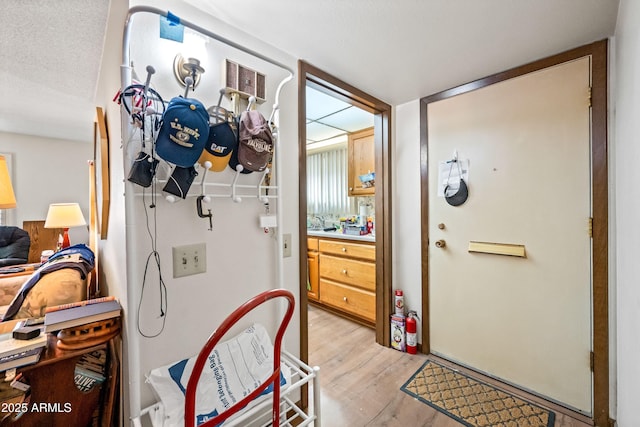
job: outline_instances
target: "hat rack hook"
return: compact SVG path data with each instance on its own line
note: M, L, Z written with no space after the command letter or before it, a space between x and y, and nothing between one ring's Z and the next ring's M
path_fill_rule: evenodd
M257 197L259 201L266 205L268 205L269 201L267 195L263 194L263 190L266 190L264 183L267 175L270 171L270 170L267 166L263 172L261 178L257 187Z
M236 187L238 179L240 175L243 170L244 169L242 165L238 164L236 167L236 172L233 181L231 185L231 198L233 202L238 203L242 202L242 198L236 194Z
M275 115L279 108L278 104L274 104L272 110L272 111L269 117L268 122L271 126L274 122L274 119ZM272 128L274 127L276 126L272 126Z
M248 100L248 104L246 110L247 111L248 111L252 110L256 103L256 99L254 96L250 96Z
M166 175L169 176L171 175L172 169L171 165L166 162L162 161L158 164L162 166L164 170L168 169L168 172L166 172ZM171 194L169 194L164 197L167 202L172 204L177 202L178 201L177 197ZM154 176L154 180L156 180L156 182L161 183L167 182L167 180L161 180L157 179L157 176Z
M221 108L222 99L225 93L225 89L223 88L219 90L219 96L218 101L216 105L208 108L207 111L209 113L210 119L213 118L215 124L219 123L223 120L220 116L224 111L224 121L227 117L226 110Z
M191 76L187 76L185 79L186 87L185 86L184 98L188 98L189 91L192 87L194 81L192 77Z
M149 65L146 67L147 75L144 86L143 93L143 100L144 100L142 108L143 113L146 113L147 107L147 103L148 89L150 85L150 81L153 74L155 74L155 69L153 66Z
M208 161L205 161L203 165L202 165L204 169L203 174L200 185L201 187L201 194L202 195L198 196L203 198L204 202L208 203L212 200L211 199L210 197L205 195L205 182L207 174L209 170L212 166L211 162L207 160Z

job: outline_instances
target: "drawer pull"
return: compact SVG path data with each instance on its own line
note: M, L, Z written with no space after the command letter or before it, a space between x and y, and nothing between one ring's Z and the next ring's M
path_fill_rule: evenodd
M343 269L342 272L342 274L347 275L348 271L345 269Z
M345 297L344 295L343 300L345 303L349 301L348 300L346 296Z
M347 248L345 247L343 247L341 248L342 252L347 252Z

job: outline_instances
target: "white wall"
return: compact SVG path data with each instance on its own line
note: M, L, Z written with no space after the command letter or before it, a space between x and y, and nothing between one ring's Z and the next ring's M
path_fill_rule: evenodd
M617 416L618 425L622 427L640 426L640 414L637 407L640 390L640 336L637 331L640 323L640 288L637 281L640 276L640 228L637 224L640 213L640 199L638 195L638 184L640 180L640 171L636 165L640 156L640 144L637 139L640 134L640 90L640 3L633 0L620 0L615 38L615 85L614 122L615 140L612 145L615 167L615 239L617 295Z
M87 141L86 143L18 134L0 132L0 153L10 153L12 158L12 182L17 202L17 207L8 211L9 225L22 226L24 220L45 220L50 203L78 202L87 221L89 217L89 174L87 161L93 157L93 142ZM77 227L69 230L71 244L88 242L88 227Z
M394 263L393 276L393 289L403 289L406 310L416 310L422 320L421 263L421 250L420 161L420 139L419 100L415 100L408 103L396 106L393 115L395 123L392 152L393 164L393 257ZM421 329L419 325L418 338L421 343Z
M125 220L117 224L117 245L121 251L126 241L126 260L121 266L108 258L103 260L119 279L126 265L126 282L115 285L127 293L122 298L127 326L128 371L124 380L127 385L124 391L131 416L135 416L140 408L154 401L151 389L144 382L144 376L151 369L191 355L198 351L209 335L232 310L261 291L279 286L276 280L278 244L273 232L266 234L258 225L258 216L265 210L256 198L247 197L240 203L233 203L230 198L216 198L204 208L213 209L213 231L208 231L208 220L197 217L194 196L172 204L159 197L155 209L149 209L150 199L142 200L142 188L127 182L123 184ZM145 79L145 66L152 65L156 70L151 83L166 100L185 91L174 78L172 69L174 56L182 50L183 45L158 38L158 16L144 13L133 16L131 57L138 78ZM286 85L280 100L280 148L281 164L278 193L282 200L283 232L292 234L293 253L298 254L297 88L295 80ZM211 40L200 57L205 71L193 97L199 98L207 107L216 104L222 83L221 73L225 57L267 74L267 101L258 108L267 117L271 112L276 86L287 73L274 66ZM210 18L179 2L163 2L159 7L169 9L172 13L282 62L296 70L295 60L214 18ZM172 246L205 242L207 253L207 273L174 279L172 272ZM162 278L166 286L168 309L163 319L159 315L159 293L160 283L156 268L151 264L145 283L144 271L152 246L147 230L147 213L157 218L157 251L161 261ZM299 260L296 255L283 261L284 286L298 296ZM131 160L138 148L136 139L130 144L123 140L124 149L112 152L112 163L122 163L124 169L120 177L126 176ZM299 347L299 317L296 311L285 338L286 349L297 354ZM280 313L274 307L251 317L273 328L274 320ZM229 170L208 173L207 182L231 183L234 174ZM255 174L240 176L239 183L258 185L259 175ZM199 194L201 171L192 188L192 196ZM142 337L138 325L148 336L162 330L158 336L151 338ZM230 107L226 99L222 105ZM121 184L112 179L117 188ZM272 200L272 213L276 202Z

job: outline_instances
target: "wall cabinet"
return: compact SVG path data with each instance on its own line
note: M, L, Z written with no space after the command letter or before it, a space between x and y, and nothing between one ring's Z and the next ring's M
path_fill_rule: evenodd
M318 238L307 238L308 256L308 288L307 295L310 300L317 301L319 300L319 263L318 242Z
M375 194L375 186L369 187L363 187L362 183L359 178L360 175L364 175L375 171L375 157L374 134L374 128L370 128L350 134L348 138L348 192L349 196L356 196L371 195Z
M349 317L370 325L375 324L375 281L376 270L375 257L375 245L370 243L355 243L331 239L319 239L318 243L319 259L319 303L339 313L345 314Z

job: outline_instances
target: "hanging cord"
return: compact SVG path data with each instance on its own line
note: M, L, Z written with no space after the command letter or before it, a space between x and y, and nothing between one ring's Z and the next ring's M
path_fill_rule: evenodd
M143 189L142 203L145 214L146 227L151 243L151 251L146 260L140 297L136 315L137 315L137 328L139 333L146 338L153 338L159 336L165 329L167 311L168 307L167 302L167 290L162 276L161 261L159 253L157 250L157 216L156 205L157 195L154 181L151 187L151 204L147 202L145 189ZM149 268L155 264L158 273L159 305L159 317L162 318L161 326L158 332L151 334L143 332L140 322L140 313L146 285ZM150 117L151 124L148 128L150 134L151 158L155 158L155 147L154 143L156 127L156 120L152 114ZM144 149L145 138L146 139L144 123L141 129ZM151 227L150 220L149 209L153 209L152 220L153 224ZM153 179L155 181L155 175Z
M450 163L450 168L446 183L445 184L445 196L447 196L446 191L448 188L449 190L450 185L449 183L453 166L453 163L456 163L458 170L459 176L459 180L462 180L462 170L459 162L457 158L455 158L447 162Z
M156 202L157 194L155 190L155 185L153 185L151 191L151 204L147 205L146 195L146 191L143 190L143 195L142 199L146 222L146 226L151 242L151 251L146 261L140 298L137 313L137 327L140 334L146 338L153 338L159 336L163 331L165 327L167 311L168 307L167 302L167 292L162 273L160 254L157 250L157 225ZM162 319L162 324L159 331L153 334L148 334L142 331L140 323L140 314L142 302L144 299L144 293L147 280L147 273L153 260L158 273L158 283L160 300L159 309L159 315ZM154 209L153 214L153 231L151 230L149 209Z

